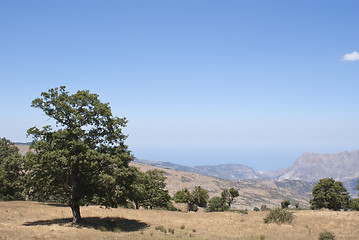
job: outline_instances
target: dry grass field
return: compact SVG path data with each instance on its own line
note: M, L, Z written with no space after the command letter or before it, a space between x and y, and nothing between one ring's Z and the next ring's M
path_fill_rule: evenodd
M243 214L231 212L215 213L198 212L196 213L172 212L156 210L108 209L97 206L81 207L82 215L85 221L81 226L71 225L71 211L69 207L33 202L19 202L0 202L0 239L84 239L88 240L95 239L103 240L118 239L248 239L318 239L319 234L325 229L335 233L337 239L359 239L359 212L308 211L310 210L294 211L295 219L291 225L286 224L280 225L274 223L266 224L262 221L267 212L249 212L249 214Z

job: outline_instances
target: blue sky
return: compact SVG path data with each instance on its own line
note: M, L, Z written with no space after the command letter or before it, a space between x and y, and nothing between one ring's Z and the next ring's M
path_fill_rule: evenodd
M49 123L48 119L41 111L30 107L31 101L50 88L66 85L70 92L86 89L99 94L102 101L110 103L114 115L127 118L129 122L125 132L129 135L127 143L136 157L150 160L167 161L187 165L230 163L242 163L259 170L279 169L290 165L305 151L325 153L359 149L359 108L359 30L359 1L214 1L208 0L154 1L13 1L0 2L0 98L1 104L0 135L14 141L32 141L26 138L26 130L34 125L40 127Z

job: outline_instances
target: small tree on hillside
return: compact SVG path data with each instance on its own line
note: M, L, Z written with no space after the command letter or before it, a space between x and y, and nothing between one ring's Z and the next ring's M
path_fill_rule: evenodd
M188 211L197 211L198 207L196 206L205 207L206 207L208 199L209 199L208 192L208 191L204 189L199 186L196 186L194 190L191 193L187 188L177 191L174 196L174 201L177 203L187 203L188 205Z
M239 196L239 191L233 188L229 188L231 189L226 189L222 191L221 196L224 202L228 204L228 208L230 208L232 201L233 203L234 198Z
M23 190L24 190L22 178L23 157L18 153L18 148L14 144L14 143L9 140L5 138L0 138L0 200L23 200L24 198Z
M341 209L347 209L349 201L349 195L346 189L341 182L337 181L337 182L332 178L326 178L320 180L314 187L312 191L313 199L310 199L311 209L318 209L325 208L335 210L337 211Z
M167 208L173 209L172 203L170 202L171 198L167 190L165 190L166 185L165 181L166 177L164 176L164 172L159 170L150 170L146 172L146 177L144 178L143 187L144 190L142 199L140 205L144 206L145 207L150 207L150 209L155 208L162 208L169 209Z
M229 206L225 203L223 198L221 197L213 197L208 201L208 205L206 210L209 212L220 212L227 211L229 208Z
M49 126L45 126L41 130L35 127L29 129L27 134L33 137L34 141L31 147L34 151L29 152L26 159L28 171L28 182L31 188L31 193L46 199L54 199L58 196L64 196L72 210L74 223L81 223L80 206L88 204L97 204L111 207L115 207L126 202L131 184L134 179L134 172L130 170L129 163L133 158L124 142L126 138L121 129L126 126L126 119L113 116L108 103L102 103L99 99L97 94L93 94L88 91L79 91L71 96L63 86L41 93L41 98L35 99L32 103L32 107L41 109L47 116L56 121L56 126L55 130Z
M290 201L289 200L285 200L281 202L281 208L284 209L289 207L290 203Z

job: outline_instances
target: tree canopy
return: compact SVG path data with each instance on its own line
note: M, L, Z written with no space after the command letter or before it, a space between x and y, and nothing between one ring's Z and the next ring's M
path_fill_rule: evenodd
M133 189L135 192L134 198L132 200L135 202L137 210L139 206L152 209L153 208L159 208L164 209L175 210L175 208L171 202L171 198L168 192L165 188L166 186L164 172L159 170L148 170L146 173L138 172L138 179L134 184Z
M233 188L229 188L231 189L226 189L222 191L221 196L223 200L227 205L228 203L228 208L230 208L232 201L233 203L234 198L239 196L239 191Z
M346 189L340 181L336 181L332 178L323 178L325 179L320 179L318 183L314 187L312 191L313 199L310 199L311 209L318 209L325 208L334 210L347 209L349 202L349 195Z
M70 205L73 213L73 222L81 222L80 206L88 204L98 204L110 207L114 207L124 203L129 193L129 187L134 177L134 172L130 169L128 164L133 158L124 142L127 136L122 133L122 128L126 127L127 119L113 116L108 103L102 103L97 95L84 90L71 95L63 86L41 93L41 98L36 98L32 103L32 107L40 109L49 117L57 122L54 128L50 126L44 126L41 130L34 126L28 130L28 135L33 137L34 141L31 147L33 151L28 153L26 164L28 171L28 182L33 196L41 196L47 199L62 199Z
M22 169L23 165L23 157L18 153L18 149L13 142L5 138L0 138L0 200L23 200L24 196L23 192L24 190L22 178L23 177L23 173Z
M185 188L176 192L174 196L174 201L177 203L186 203L188 204L187 209L188 207L188 211L196 211L198 210L198 206L201 207L206 207L209 198L208 193L208 191L197 185L191 193L187 188Z

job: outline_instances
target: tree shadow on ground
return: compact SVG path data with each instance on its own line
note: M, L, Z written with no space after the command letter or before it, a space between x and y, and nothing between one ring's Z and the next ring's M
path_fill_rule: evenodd
M122 232L129 232L138 231L145 228L149 227L149 225L140 221L134 220L130 220L122 218L110 217L105 218L93 217L85 217L81 223L77 224L72 224L72 218L64 218L48 220L43 220L30 222L26 222L22 225L26 226L47 225L59 224L57 225L65 225L70 227L83 228L81 227L97 229L101 231Z

